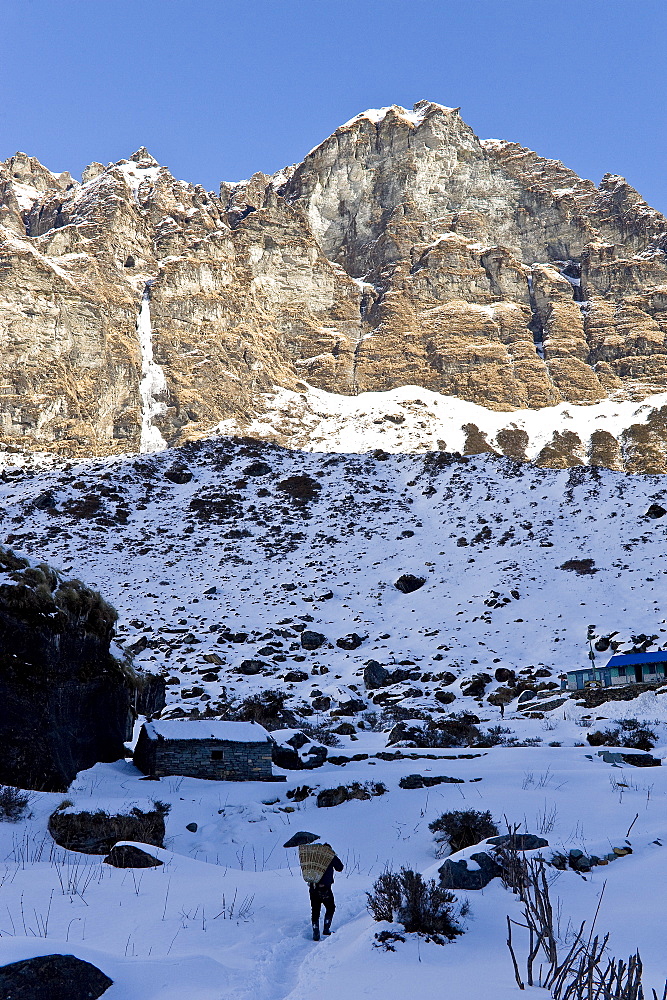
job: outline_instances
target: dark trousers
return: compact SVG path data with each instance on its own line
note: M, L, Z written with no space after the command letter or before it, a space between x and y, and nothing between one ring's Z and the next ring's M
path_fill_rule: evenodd
M312 920L313 924L319 924L320 915L322 904L325 908L325 923L330 925L335 909L335 903L331 885L321 886L311 884L309 887Z

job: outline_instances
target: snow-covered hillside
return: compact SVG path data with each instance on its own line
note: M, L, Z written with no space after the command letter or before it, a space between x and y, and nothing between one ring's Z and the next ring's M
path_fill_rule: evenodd
M649 505L666 501L667 487L662 477L634 476L585 467L559 472L486 456L466 458L436 452L425 455L327 455L292 452L251 440L217 439L158 454L43 471L6 471L0 493L6 544L44 560L99 589L120 611L118 640L140 663L164 670L170 678L167 710L224 712L228 702L277 684L290 695L292 708L316 700L306 717L318 722L352 698L376 709L360 678L370 658L390 669L403 668L412 676L391 688L392 699L406 709L444 710L432 695L444 685L458 696L446 711L480 707L460 693L474 675L508 668L524 674L547 700L560 688L559 673L587 663L586 626L594 624L597 634L656 635L655 649L667 644L664 599L666 518L647 517ZM407 595L394 586L403 573L425 580L421 588ZM302 648L300 633L306 627L327 639L315 651ZM362 640L355 649L339 648L336 641L354 633ZM261 661L259 674L238 672L247 660ZM499 710L480 698L484 715L493 718ZM499 683L493 679L482 690L487 698ZM645 695L658 706L663 696Z

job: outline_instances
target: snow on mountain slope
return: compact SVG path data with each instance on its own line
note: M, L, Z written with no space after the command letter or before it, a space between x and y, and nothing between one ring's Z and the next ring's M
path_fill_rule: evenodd
M261 439L275 440L306 451L363 452L379 448L393 453L444 450L463 453L493 451L509 454L506 441L499 440L503 433L518 433L517 446L528 460L540 462L542 451L564 433L578 435L579 461L588 465L593 445L592 434L604 432L620 439L630 427L645 425L658 410L667 404L667 393L654 394L641 401L606 399L590 406L563 403L538 410L523 409L506 412L492 410L473 402L410 385L381 392L366 392L353 396L342 396L305 385L302 392L279 388L265 398L266 412L245 425L235 420L222 421L216 429L222 433L245 433Z
M656 635L655 649L666 643L664 554L667 519L646 517L649 506L667 499L665 478L626 475L585 467L559 472L488 456L307 454L249 440L216 439L154 455L76 465L62 470L5 472L0 494L5 542L97 587L120 610L119 640L139 661L169 674L168 713L226 712L230 701L276 685L287 692L298 713L319 722L354 698L371 711L382 707L382 698L365 690L361 676L369 658L411 674L402 684L392 685L390 700L405 709L445 710L433 695L444 686L458 696L447 712L471 707L492 719L499 709L460 694L474 675L505 667L520 672L547 699L560 692L559 673L587 663L586 627L593 623L598 634ZM299 634L307 626L327 639L317 650L302 649ZM425 580L414 593L401 593L393 584L406 572ZM356 649L339 648L335 641L354 632L362 640ZM251 677L238 671L245 660L260 660L260 672ZM661 719L662 695L647 694ZM577 733L569 727L563 738L570 743ZM498 685L494 679L486 685L485 697ZM457 678L448 686L447 671Z

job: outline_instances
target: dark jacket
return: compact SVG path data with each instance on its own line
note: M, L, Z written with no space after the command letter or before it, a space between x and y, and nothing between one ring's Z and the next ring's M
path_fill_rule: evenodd
M341 872L345 868L343 864L337 856L335 855L317 884L322 887L331 886L334 880L334 871Z

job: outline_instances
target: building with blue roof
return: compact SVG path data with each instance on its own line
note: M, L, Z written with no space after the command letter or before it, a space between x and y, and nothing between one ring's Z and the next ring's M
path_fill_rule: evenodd
M607 687L618 687L630 684L659 684L667 679L667 650L632 654L619 654L612 656L604 666L596 666L594 662L589 666L567 672L562 683L562 690L579 690L594 686Z

